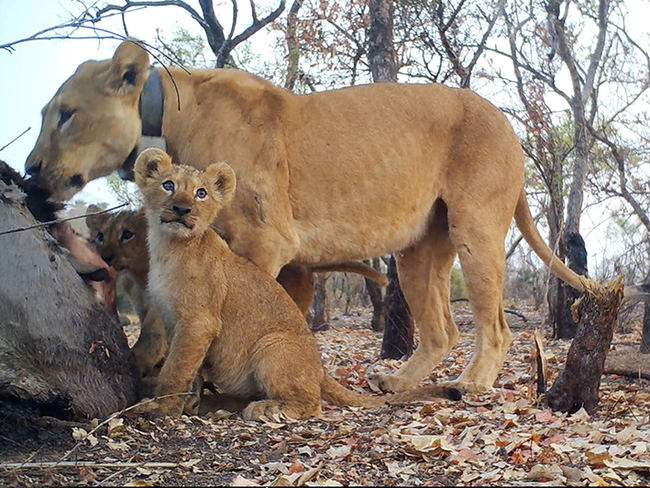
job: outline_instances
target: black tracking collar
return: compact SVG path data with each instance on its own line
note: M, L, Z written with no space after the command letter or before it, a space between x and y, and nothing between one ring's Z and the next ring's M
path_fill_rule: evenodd
M157 68L150 68L149 72L149 76L145 83L140 97L139 108L142 124L142 134L146 136L161 137L162 133L163 101L163 93L161 80Z
M142 136L146 136L159 138L162 136L163 98L163 93L161 80L157 68L150 68L149 72L149 76L144 85L139 101L139 109L142 125ZM126 159L118 169L118 173L121 179L126 180L134 180L133 168L140 149L139 144L135 146Z

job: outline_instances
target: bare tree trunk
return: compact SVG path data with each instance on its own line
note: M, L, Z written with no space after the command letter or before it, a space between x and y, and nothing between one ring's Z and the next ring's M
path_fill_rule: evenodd
M287 29L286 40L288 52L287 75L286 75L284 87L289 90L293 90L299 74L300 46L296 34L297 14L302 5L302 0L294 0L289 12L287 20Z
M623 294L623 287L621 279L605 285L600 289L586 292L582 300L577 306L577 312L580 318L577 332L569 350L565 367L546 396L546 401L552 409L567 412L574 412L583 406L589 412L593 412L599 401L598 391L606 357L612 339Z
M370 0L369 7L370 26L368 36L368 58L374 82L397 82L397 72L396 55L393 44L393 25L394 3L389 0ZM414 349L413 338L413 322L405 299L399 285L395 260L391 255L388 273L390 282L388 286L385 300L386 315L381 358L400 358L410 355Z
M117 320L93 299L92 293L68 260L68 255L42 227L0 236L2 255L0 262L0 335L0 400L37 408L44 414L66 419L104 417L136 402L138 385L137 370L125 336ZM37 222L21 202L22 198L17 186L0 182L0 231L33 226Z
M650 354L650 301L646 301L644 308L643 322L641 343L640 348L640 352L643 354ZM650 289L650 272L646 281L647 288Z
M327 312L328 307L327 302L327 296L326 283L329 275L315 274L314 297L312 304L313 308L313 314L310 319L310 327L312 331L320 331L327 330L329 327Z
M369 7L369 11L370 23L368 37L368 58L372 75L373 81L378 82L397 81L397 74L396 55L393 44L393 20L394 6L392 1L388 0L370 0Z
M382 298L381 286L374 281L364 277L365 285L373 307L373 315L371 321L371 329L377 331L385 331L386 315L386 306L383 296ZM372 261L372 266L378 271L380 271L379 266L379 258L374 258ZM365 261L369 264L371 262Z
M573 320L571 311L571 307L575 301L581 296L581 293L569 286L563 283L559 283L558 290L558 299L556 305L556 312L553 318L554 330L554 338L572 338L576 336L577 325ZM569 233L566 237L565 242L568 260L568 266L577 273L584 276L588 276L587 261L587 254L584 241L579 233Z
M381 351L381 358L403 359L411 355L414 349L414 324L406 301L400 288L395 258L391 255L388 266L387 275L389 279L386 295L386 321Z

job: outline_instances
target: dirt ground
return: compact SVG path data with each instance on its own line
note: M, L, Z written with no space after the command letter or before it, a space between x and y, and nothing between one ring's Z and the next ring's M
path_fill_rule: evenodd
M6 486L76 485L183 486L216 485L256 486L429 485L603 486L608 485L641 486L650 484L650 389L648 380L609 374L602 376L600 409L591 417L583 409L570 417L536 404L533 391L532 362L533 332L543 322L536 311L523 309L527 322L511 315L507 316L515 338L494 390L484 395L467 395L459 402L442 400L368 410L325 407L321 418L296 422L244 422L238 414L219 410L195 417L151 421L124 413L85 424L66 422L46 417L31 419L0 403L0 484ZM363 375L368 366L392 369L399 367L400 361L377 361L382 334L368 330L370 310L358 310L347 316L332 312L331 329L317 334L326 368L351 388L368 389ZM452 354L431 374L430 381L441 381L458 375L471 356L474 332L467 305L459 304L453 313L462 335ZM615 335L608 365L650 374L650 358L637 355L641 331L629 326ZM550 331L544 330L545 346L549 359L550 385L563 365L569 342L549 340Z

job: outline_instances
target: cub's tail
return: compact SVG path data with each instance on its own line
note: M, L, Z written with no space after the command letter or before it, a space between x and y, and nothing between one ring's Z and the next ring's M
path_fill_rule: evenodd
M330 374L325 373L321 385L321 393L324 400L336 406L346 406L377 407L388 403L393 404L406 403L418 401L429 400L436 397L454 400L460 400L462 397L462 393L459 389L445 386L435 385L420 387L407 391L393 394L379 395L375 396L356 392L347 389L333 378Z

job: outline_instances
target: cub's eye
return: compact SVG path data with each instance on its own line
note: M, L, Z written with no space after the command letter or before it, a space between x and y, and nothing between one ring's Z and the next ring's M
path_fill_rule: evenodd
M126 241L130 239L134 236L134 233L127 229L124 229L119 240Z
M58 125L59 128L73 116L75 112L74 110L65 109L61 109L60 112L59 116Z
M165 191L172 192L173 192L175 187L174 182L170 180L167 180L162 183L162 187Z
M97 236L96 236L95 240L97 244L102 244L104 240L104 236L103 232L98 232Z
M195 194L198 199L201 200L205 199L207 196L207 192L204 188L200 188L198 189L197 189Z

